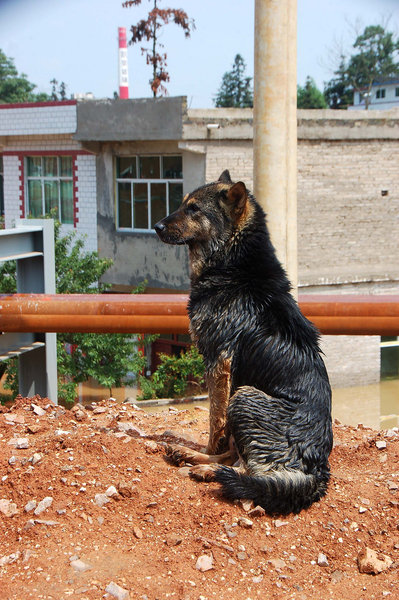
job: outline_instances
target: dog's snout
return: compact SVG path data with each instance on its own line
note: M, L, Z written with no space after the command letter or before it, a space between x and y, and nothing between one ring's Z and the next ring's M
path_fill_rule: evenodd
M161 221L160 221L154 225L154 228L157 233L159 233L163 232L166 228L163 222Z

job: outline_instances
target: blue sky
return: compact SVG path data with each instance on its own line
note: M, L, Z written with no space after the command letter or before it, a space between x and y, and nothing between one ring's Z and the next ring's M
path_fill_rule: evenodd
M146 14L152 3L143 0L141 7L123 8L120 0L0 0L0 47L6 55L14 58L16 67L38 86L38 90L50 92L50 79L55 78L66 83L68 96L74 92L91 92L97 97L111 97L118 88L117 37L117 26L129 28ZM172 78L167 88L170 96L186 95L190 107L211 107L224 73L230 69L236 54L240 52L247 64L247 74L253 76L254 12L254 0L162 0L160 7L182 8L195 20L196 28L190 39L185 39L181 29L172 24L165 28L162 41L168 54L168 69ZM354 35L350 25L358 22L359 27L380 22L390 16L389 29L399 33L399 0L298 0L298 83L303 84L307 75L312 75L320 89L331 78L334 64L334 49L341 45L348 48ZM128 48L130 97L147 97L151 95L148 83L150 71L138 45Z

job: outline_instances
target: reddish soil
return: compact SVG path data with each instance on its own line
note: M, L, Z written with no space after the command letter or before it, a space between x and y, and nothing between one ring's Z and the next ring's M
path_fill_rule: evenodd
M0 408L0 598L10 600L77 598L81 600L107 598L199 600L322 599L369 600L375 598L398 598L399 542L399 436L397 430L385 432L335 425L335 446L331 456L332 478L327 496L307 511L286 517L252 516L241 503L231 504L220 496L216 483L196 483L188 477L186 466L180 469L167 463L162 446L156 443L166 430L180 433L183 438L206 444L208 411L200 407L191 412L173 408L157 414L149 414L132 406L103 400L94 411L82 409L75 413L53 405L47 400L36 397L29 399L19 398L11 409ZM391 558L393 562L388 569L377 575L359 573L357 554L367 547ZM205 554L211 569L201 572L196 561ZM54 500L42 513L36 514L39 502L48 497ZM110 486L108 501L103 507L97 505ZM44 415L33 413L32 404L44 408Z

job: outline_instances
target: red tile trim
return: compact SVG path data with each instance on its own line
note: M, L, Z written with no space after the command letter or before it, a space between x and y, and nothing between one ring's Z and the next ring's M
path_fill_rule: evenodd
M4 104L0 104L0 110L3 109L27 108L38 107L61 106L76 105L78 100L66 100L64 101L56 101L38 102L16 103Z
M18 155L19 161L19 167L20 171L19 180L20 184L19 188L20 198L20 216L21 218L25 218L25 194L24 171L24 159L23 155Z
M8 151L6 150L2 152L3 156L57 156L72 156L73 158L79 155L93 155L93 153L83 150L70 150L66 149L64 150L48 150L44 151L38 150L22 150Z
M78 191L78 187L77 182L78 184L77 171L78 171L77 158L78 157L74 156L73 161L72 174L73 172L73 214L74 212L73 220L73 224L75 229L79 221L78 212L79 214L78 199L77 193Z

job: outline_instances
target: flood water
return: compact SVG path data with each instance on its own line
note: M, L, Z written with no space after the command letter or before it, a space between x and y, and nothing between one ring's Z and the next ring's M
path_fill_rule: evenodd
M370 385L346 388L333 388L333 417L339 419L343 424L356 425L360 423L378 429L387 429L399 426L399 379L393 379ZM83 403L95 401L108 397L108 392L93 381L80 385L80 398ZM122 402L128 397L136 398L138 391L134 388L118 388L111 391L118 402ZM193 403L185 403L179 406L185 409L190 409L199 404L199 400ZM164 406L157 408L150 408L147 410L168 410ZM201 406L207 406L207 401L201 401Z

